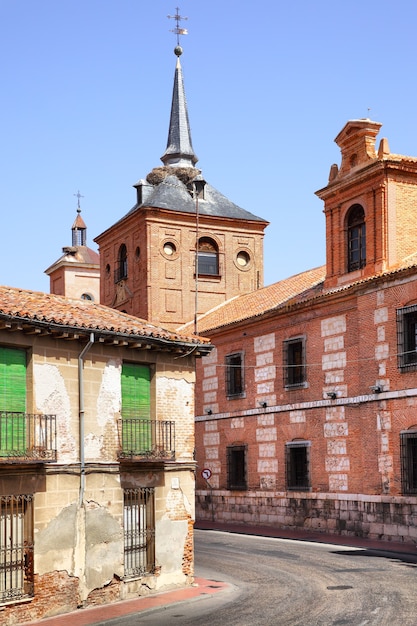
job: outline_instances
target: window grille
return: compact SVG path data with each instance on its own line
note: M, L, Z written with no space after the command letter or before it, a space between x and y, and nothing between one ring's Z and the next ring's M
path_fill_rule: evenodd
M34 585L33 558L34 554L33 537L33 495L11 495L9 496L0 496L0 602L3 603L34 596Z
M247 490L247 448L246 444L241 446L231 446L227 447L227 489L232 490Z
M225 360L226 364L225 372L226 374L226 394L228 397L239 396L243 394L244 390L244 379L243 356L242 352L233 354L227 355Z
M403 494L417 494L417 431L408 431L400 433L401 470L402 482L402 490Z
M292 442L286 444L286 481L287 489L301 491L309 490L311 486L310 477L310 452L311 442L305 440Z
M305 338L296 338L289 340L283 342L283 352L284 366L283 370L284 378L284 385L286 388L299 387L304 385L306 381L305 348Z
M415 370L417 367L417 305L411 305L397 310L397 339L398 367L402 370Z
M154 488L140 488L136 489L126 489L124 492L124 568L126 577L131 577L140 576L153 573L155 568L155 526L154 503Z

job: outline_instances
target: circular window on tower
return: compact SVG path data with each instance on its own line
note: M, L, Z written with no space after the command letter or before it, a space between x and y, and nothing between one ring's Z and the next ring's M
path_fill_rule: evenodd
M169 260L173 260L177 258L178 256L177 245L171 240L167 240L162 242L162 247L161 251L164 257Z
M249 253L245 250L241 250L237 253L235 263L238 268L242 270L246 270L250 268L251 262L251 257Z

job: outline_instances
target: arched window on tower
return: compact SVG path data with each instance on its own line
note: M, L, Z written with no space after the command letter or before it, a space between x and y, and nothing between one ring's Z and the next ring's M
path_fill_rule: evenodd
M125 244L122 244L119 249L116 269L115 272L115 284L127 278L127 249Z
M364 267L366 264L366 238L365 215L363 207L359 204L355 204L350 209L347 216L347 222L348 268L348 273Z
M219 276L219 253L217 244L213 239L206 237L199 238L198 247L198 253L197 257L198 265L198 275L204 275Z

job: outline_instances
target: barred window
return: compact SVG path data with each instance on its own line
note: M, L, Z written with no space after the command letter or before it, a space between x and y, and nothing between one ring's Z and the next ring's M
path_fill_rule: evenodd
M243 353L234 353L226 356L225 360L226 368L225 370L226 374L226 395L229 397L241 396L244 392L244 378L243 357Z
M288 490L295 490L304 491L309 490L311 486L310 477L310 451L311 441L300 440L298 441L293 441L286 444L286 485Z
M398 361L398 367L402 370L408 371L417 369L417 305L411 305L397 310L397 339Z
M304 386L306 381L305 348L305 338L303 337L296 338L284 341L283 346L283 352L284 366L283 370L284 376L284 387L289 388Z
M134 577L143 575L153 573L155 568L155 527L154 504L154 488L141 488L137 489L128 489L124 490L124 568L126 577Z
M0 496L0 602L4 603L34 596L33 545L33 495L11 495L9 496Z
M402 489L403 494L417 494L417 431L412 431L400 432L401 465Z
M247 462L246 458L247 454L247 445L243 445L239 446L227 446L227 488L230 490L247 490L247 472L246 470Z

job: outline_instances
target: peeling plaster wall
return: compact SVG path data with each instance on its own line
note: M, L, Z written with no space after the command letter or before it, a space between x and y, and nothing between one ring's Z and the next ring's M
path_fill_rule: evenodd
M33 370L35 403L37 412L47 414L56 414L57 418L58 452L60 461L67 462L75 460L78 456L77 444L71 430L71 404L70 397L63 374L60 368L56 365L48 363L34 363Z
M109 583L115 575L122 578L124 571L123 567L124 553L124 539L122 527L109 513L106 509L93 502L89 502L86 506L86 515L85 520L86 528L85 577L86 586L89 591L103 586Z
M118 442L117 420L120 416L121 404L121 373L122 359L110 359L104 364L104 368L100 367L96 373L96 382L99 388L94 404L89 405L89 411L86 416L85 456L87 460L107 460L115 456Z
M77 541L77 507L75 503L59 511L58 515L50 521L44 529L36 533L35 538L36 545L35 558L35 568L37 573L41 575L54 570L66 570L70 575L74 575L74 552Z

